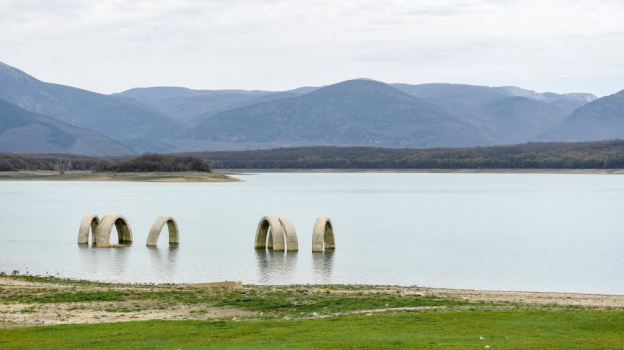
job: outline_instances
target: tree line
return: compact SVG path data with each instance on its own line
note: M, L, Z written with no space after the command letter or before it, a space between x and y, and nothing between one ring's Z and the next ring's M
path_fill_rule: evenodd
M465 148L407 149L376 148L366 147L320 147L280 148L267 150L203 152L193 154L209 162L214 169L609 169L624 168L624 140L608 141L572 143L531 143L519 145Z
M191 171L208 172L212 169L620 169L624 168L624 140L570 143L531 143L519 145L465 148L403 149L360 147L332 147L326 146L312 147L280 148L265 150L239 151L198 152L172 155L154 154L146 154L136 157L112 158L101 158L62 154L24 154L0 153L0 171L35 170L81 170L127 172L178 172Z
M32 170L57 171L61 172L69 170L89 170L97 172L186 172L190 171L197 172L211 172L210 165L202 159L192 155L175 155L145 154L137 157L127 158L102 158L62 154L16 154L4 152L0 154L0 171L17 171Z
M211 172L210 164L198 157L189 155L174 155L152 154L145 154L134 158L121 160L102 160L97 163L93 170L97 172Z

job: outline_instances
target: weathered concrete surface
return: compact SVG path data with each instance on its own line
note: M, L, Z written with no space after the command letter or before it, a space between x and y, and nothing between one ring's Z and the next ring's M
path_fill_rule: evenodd
M88 244L89 238L89 233L91 230L92 236L92 243L95 244L97 235L96 236L96 231L100 221L98 216L95 214L87 214L83 216L78 235L78 244Z
M158 239L163 228L165 224L168 226L169 236L169 244L179 244L179 233L177 223L173 217L165 215L160 215L153 224L151 228L148 236L146 246L156 246Z
M280 224L281 224L285 235L286 243L286 251L298 251L298 240L296 232L294 225L290 219L285 217L279 217Z
M272 249L275 251L285 251L285 244L283 230L278 217L274 216L265 216L260 221L257 228L255 240L254 248L259 249L267 248ZM269 242L267 247L267 234L269 237Z
M131 243L133 241L131 229L125 217L115 214L108 214L103 217L97 228L96 235L96 243L97 247L109 247L118 246ZM119 245L110 245L110 237L113 225L115 225L118 235Z
M313 230L312 247L312 252L323 252L325 248L325 250L331 250L335 249L335 240L334 236L333 227L331 221L328 217L317 217Z

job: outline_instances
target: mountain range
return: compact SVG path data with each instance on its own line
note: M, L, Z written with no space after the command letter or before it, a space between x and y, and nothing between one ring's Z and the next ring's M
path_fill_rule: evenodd
M25 152L64 152L91 155L117 155L150 152L175 152L254 149L313 145L397 147L404 148L461 147L514 144L536 141L585 141L624 138L624 91L598 99L594 95L586 93L561 94L536 92L512 86L494 87L457 84L388 84L367 79L350 80L323 87L304 87L288 91L196 90L180 87L160 87L136 88L108 96L67 86L43 82L13 67L0 62L0 151Z

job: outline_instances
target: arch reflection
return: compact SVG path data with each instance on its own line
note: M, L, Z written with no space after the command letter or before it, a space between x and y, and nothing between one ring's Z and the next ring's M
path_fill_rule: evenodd
M323 252L312 254L313 278L315 284L326 284L331 283L332 273L333 273L334 255L334 251L330 250L326 250Z
M297 252L289 252L269 250L260 250L256 249L256 260L258 271L258 282L264 284L279 284L286 283L293 280L296 275L297 259Z
M150 269L154 275L171 279L175 277L177 267L178 245L170 245L166 248L159 248L156 246L147 246L150 258Z

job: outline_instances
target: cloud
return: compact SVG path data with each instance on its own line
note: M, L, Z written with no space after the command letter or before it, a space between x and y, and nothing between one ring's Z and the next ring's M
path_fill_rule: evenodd
M543 81L544 75L552 77L552 81L577 76L603 75L609 70L615 75L624 74L624 50L619 43L624 42L624 32L620 23L624 15L624 5L621 1L557 0L545 1L441 0L437 1L371 0L350 1L252 0L209 1L191 0L56 0L3 0L0 4L0 45L3 49L0 59L44 79L104 92L112 92L136 86L177 84L197 88L246 88L283 89L306 85L322 85L349 78L366 76L381 80L417 83L433 81L493 83L504 78L521 82ZM588 86L586 90L598 92L600 86Z

